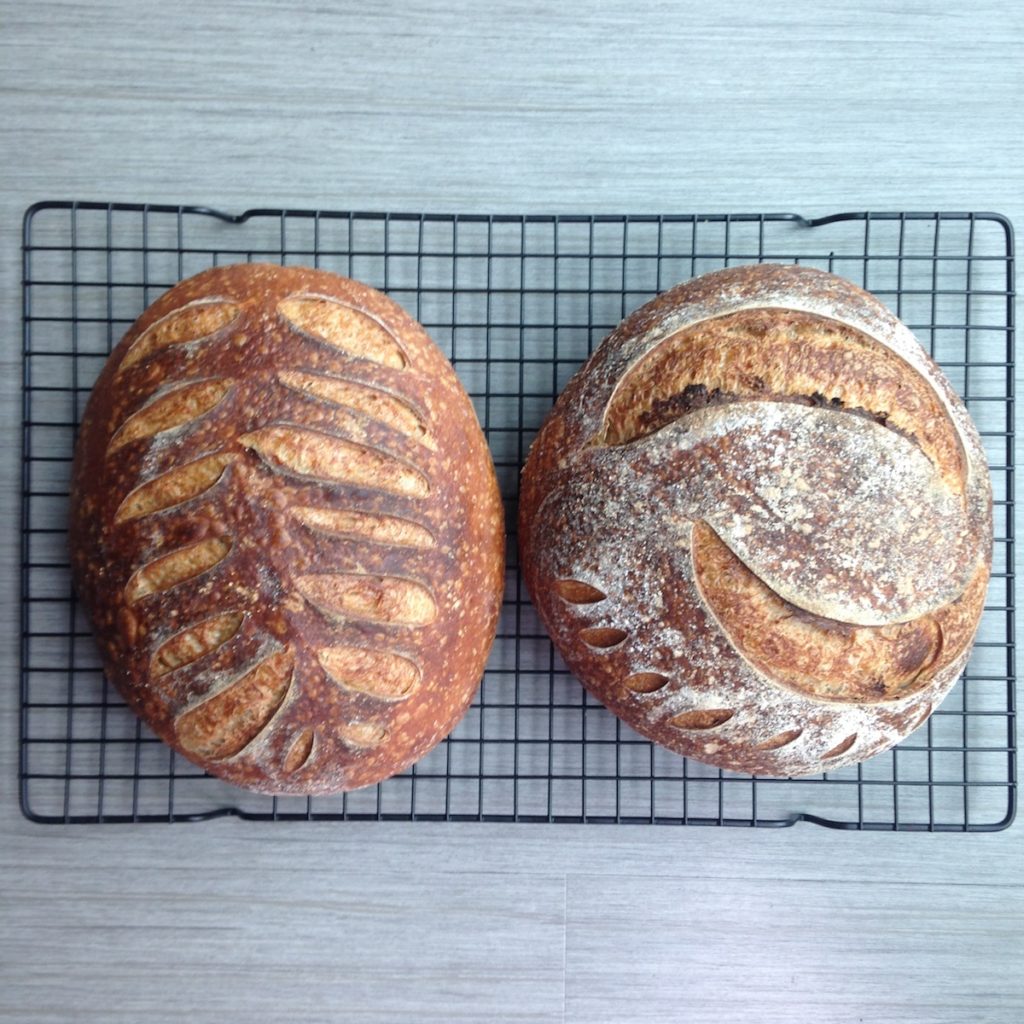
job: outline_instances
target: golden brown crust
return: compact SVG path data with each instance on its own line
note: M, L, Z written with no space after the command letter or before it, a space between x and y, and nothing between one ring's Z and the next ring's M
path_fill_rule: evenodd
M817 700L866 705L903 698L928 687L935 676L952 664L970 642L973 625L981 615L988 573L980 564L963 593L953 601L919 618L883 626L859 626L815 615L784 600L757 578L722 542L706 523L696 522L692 534L694 580L703 601L738 652L761 673Z
M939 395L894 352L854 328L820 315L801 311L756 308L745 309L691 325L658 345L619 384L605 414L604 444L620 444L651 433L680 416L679 404L691 389L699 389L711 401L729 399L785 400L858 411L913 438L938 467L949 487L963 490L964 454L952 422L943 409Z
M733 770L781 775L806 774L857 761L891 745L922 722L962 671L982 611L991 557L991 500L986 464L976 431L942 375L902 325L875 299L846 281L808 268L759 266L729 269L680 285L628 317L567 386L532 447L521 487L519 534L525 581L562 656L588 689L637 730L678 752Z
M317 793L359 788L401 771L449 733L472 699L495 633L503 586L504 540L501 504L490 456L470 403L447 360L418 325L386 297L363 285L318 270L242 264L210 270L179 284L146 310L113 353L94 389L80 431L74 467L71 538L75 584L93 620L108 674L128 702L160 737L213 774L265 793Z

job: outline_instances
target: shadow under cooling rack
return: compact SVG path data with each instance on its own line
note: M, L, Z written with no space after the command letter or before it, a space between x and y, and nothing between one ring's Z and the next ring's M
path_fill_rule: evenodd
M629 216L484 216L257 210L234 216L203 208L45 201L26 212L24 232L24 336L21 666L21 797L24 814L38 822L182 821L232 814L250 818L622 822L779 826L805 820L840 828L965 831L997 830L1011 822L1015 805L1013 509L1013 254L1011 225L999 215L982 213L856 213L811 220L792 214ZM975 650L962 680L926 725L893 750L858 766L801 780L754 779L686 761L643 740L586 695L554 652L531 607L518 573L514 528L519 469L540 423L571 374L625 313L676 282L725 266L761 261L798 262L833 271L871 290L909 325L946 371L979 426L991 465L996 533L992 579ZM475 703L455 733L406 774L364 791L326 799L269 798L246 793L206 776L151 736L105 681L87 625L71 591L66 546L69 471L75 430L91 387L110 349L146 306L177 281L214 264L249 260L314 265L354 277L385 291L425 326L456 366L487 434L503 491L510 530L505 597L498 638Z

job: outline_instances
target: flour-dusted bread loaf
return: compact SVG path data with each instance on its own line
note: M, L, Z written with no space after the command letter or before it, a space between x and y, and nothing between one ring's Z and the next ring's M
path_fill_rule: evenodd
M519 531L525 581L558 650L586 687L633 728L673 750L723 768L782 776L815 773L865 759L895 743L925 720L963 670L981 614L990 570L992 533L990 483L978 433L943 375L906 328L872 296L840 278L810 268L763 265L727 269L680 285L633 313L606 340L565 389L532 448L522 482Z
M468 398L446 358L417 323L380 292L328 272L266 265L241 265L210 269L174 287L145 311L110 357L91 395L77 444L72 489L71 549L76 588L92 618L107 673L127 702L164 741L213 774L254 790L284 794L322 793L363 787L403 770L447 735L471 703L493 641L503 586L503 512L490 455Z

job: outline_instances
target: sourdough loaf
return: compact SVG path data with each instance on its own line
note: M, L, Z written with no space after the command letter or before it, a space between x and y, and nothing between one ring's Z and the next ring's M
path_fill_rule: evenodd
M876 299L843 279L809 268L766 265L731 268L682 284L634 312L609 336L564 390L533 445L522 481L519 530L524 578L555 645L583 684L631 727L674 751L726 769L783 776L814 773L866 759L920 726L950 689L965 665L982 611L990 569L992 532L990 482L978 433L944 376L904 326Z
M493 641L503 586L503 512L490 456L471 404L451 366L421 327L381 293L325 271L255 264L210 269L172 288L145 311L111 355L92 393L79 433L73 470L71 540L74 583L91 616L108 675L128 703L164 741L213 774L254 790L284 794L322 793L363 787L403 770L447 735L470 704Z

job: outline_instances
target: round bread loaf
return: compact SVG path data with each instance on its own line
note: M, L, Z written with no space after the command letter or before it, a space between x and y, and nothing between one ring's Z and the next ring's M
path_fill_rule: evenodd
M990 570L992 534L990 481L979 437L961 401L909 331L875 298L844 280L808 267L761 265L726 269L683 284L634 312L605 341L566 387L532 447L521 489L519 532L525 581L559 652L588 690L637 731L674 751L726 769L781 776L816 773L861 760L889 747L923 723L963 670L983 607Z
M71 544L75 586L92 619L108 675L128 703L163 740L207 771L246 788L280 794L328 793L369 785L405 769L449 733L471 702L493 641L503 586L503 512L490 454L468 398L443 354L414 320L374 289L320 270L240 264L208 270L174 287L146 310L113 352L92 393L79 434L73 470Z

